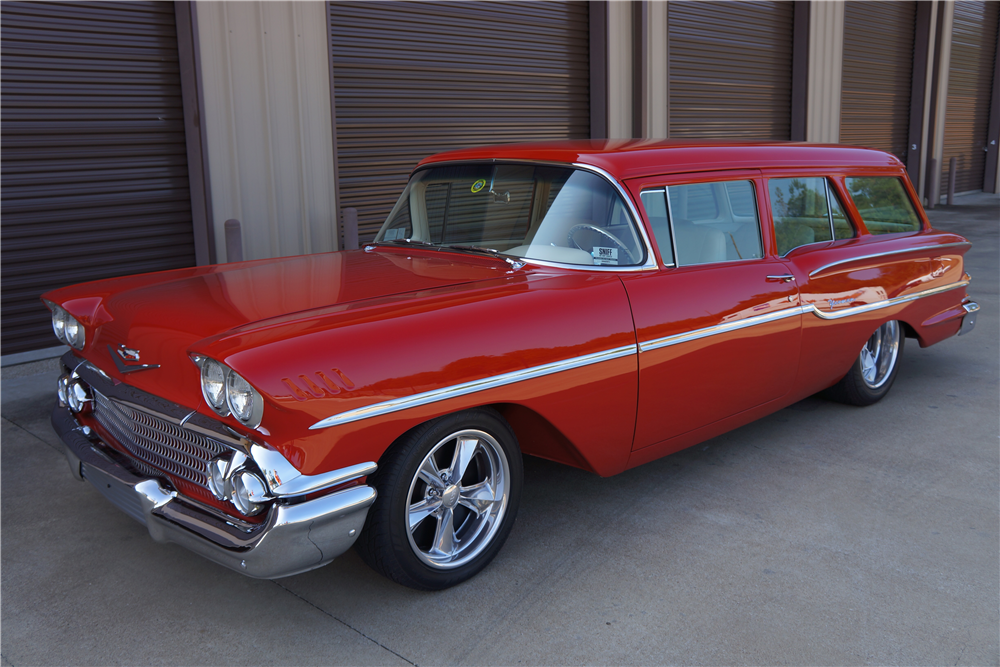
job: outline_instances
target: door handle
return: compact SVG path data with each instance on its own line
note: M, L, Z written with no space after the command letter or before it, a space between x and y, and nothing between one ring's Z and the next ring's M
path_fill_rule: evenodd
M788 274L783 275L770 275L766 276L766 281L773 281L785 283L795 281L795 276Z

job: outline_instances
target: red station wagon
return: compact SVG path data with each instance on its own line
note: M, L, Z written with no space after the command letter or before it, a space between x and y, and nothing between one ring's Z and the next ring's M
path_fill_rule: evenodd
M56 336L73 349L64 356L53 423L66 445L72 471L145 526L154 540L174 542L252 578L284 577L324 565L353 545L374 569L409 587L440 590L471 577L491 562L512 529L522 490L522 452L609 476L702 442L824 390L835 399L858 405L875 404L892 386L906 337L924 347L973 329L978 305L967 298L966 238L931 229L900 161L887 153L857 148L769 143L716 144L597 141L473 148L422 160L374 241L359 250L199 267L98 281L46 293Z

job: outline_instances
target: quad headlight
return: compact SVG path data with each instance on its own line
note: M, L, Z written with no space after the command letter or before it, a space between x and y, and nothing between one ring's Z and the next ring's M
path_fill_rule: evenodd
M256 428L261 422L263 410L263 400L260 394L243 378L233 370L210 358L198 356L194 358L201 370L201 388L205 400L216 413L222 416L233 415L238 421L251 428Z
M71 315L66 310L54 303L49 301L44 301L51 311L52 317L52 325L54 333L59 341L72 347L78 350L82 350L85 344L86 333L84 327Z

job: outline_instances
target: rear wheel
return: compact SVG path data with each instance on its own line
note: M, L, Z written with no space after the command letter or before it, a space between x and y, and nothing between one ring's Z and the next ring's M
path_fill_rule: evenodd
M905 339L898 321L889 321L879 327L866 342L850 371L835 385L826 391L829 397L844 403L861 406L874 404L887 394L898 372L898 361L903 349Z
M363 559L375 570L401 584L422 590L438 590L458 584L480 572L498 553L512 528L519 502L523 477L521 457L516 438L506 421L493 410L480 408L439 418L412 431L388 451L375 475L368 478L379 494L356 546Z

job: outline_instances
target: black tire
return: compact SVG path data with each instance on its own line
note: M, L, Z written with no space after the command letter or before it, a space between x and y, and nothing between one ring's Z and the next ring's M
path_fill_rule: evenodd
M898 321L889 321L879 327L866 342L849 372L836 384L824 392L827 397L842 403L859 406L867 406L876 403L886 395L894 382L899 366L899 360L903 351L905 338L902 327Z
M484 569L500 551L515 521L523 483L523 467L517 439L506 420L492 409L478 408L435 419L407 433L383 455L378 471L367 480L379 493L354 548L371 568L400 584L419 590L441 590L465 581ZM464 473L455 480L455 471L464 467Z

